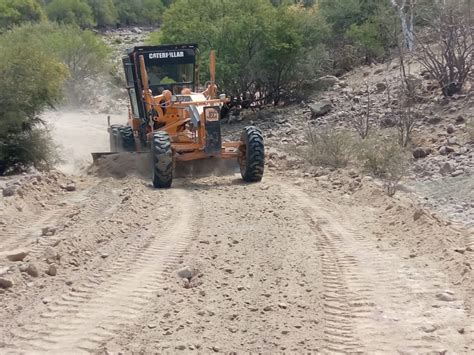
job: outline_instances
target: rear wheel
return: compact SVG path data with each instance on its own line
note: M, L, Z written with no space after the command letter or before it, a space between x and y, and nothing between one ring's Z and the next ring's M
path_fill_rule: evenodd
M239 162L241 174L244 181L249 182L258 182L262 180L264 169L264 142L262 132L257 128L253 126L249 126L244 128L242 133L241 140L244 144L244 145L240 147Z
M153 134L152 144L151 151L152 149L153 171L153 184L155 188L167 188L171 187L173 176L173 156L171 144L171 140L167 132L159 131Z
M121 150L129 152L135 151L135 141L133 133L132 127L128 126L120 126L119 131L119 143L120 141L119 147Z

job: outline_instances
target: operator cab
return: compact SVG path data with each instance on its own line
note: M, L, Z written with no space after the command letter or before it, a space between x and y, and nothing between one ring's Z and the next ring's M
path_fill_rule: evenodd
M142 99L143 85L140 70L139 56L143 55L148 76L148 84L154 96L160 95L164 90L170 90L173 94L178 95L186 88L196 92L197 79L196 60L197 48L197 44L183 44L179 45L141 46L128 50L127 55L123 58L123 62L127 84L127 88L130 98L132 109L132 113L135 118L140 118L145 119L145 107Z

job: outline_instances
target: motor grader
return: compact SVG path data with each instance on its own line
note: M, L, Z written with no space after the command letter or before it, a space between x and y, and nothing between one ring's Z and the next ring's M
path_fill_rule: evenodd
M261 131L252 125L244 128L239 141L223 142L221 132L221 109L228 101L224 94L218 96L215 75L216 60L214 50L210 54L210 79L199 93L199 73L198 46L194 44L179 44L181 45L139 46L127 51L127 55L123 59L128 95L130 100L128 121L126 125L109 125L110 145L111 155L124 151L142 153L151 151L152 180L155 188L167 188L171 186L176 163L196 161L201 162L206 159L235 159L238 163L243 180L247 182L257 182L261 180L264 172L264 143ZM103 155L103 153L94 153L94 161Z

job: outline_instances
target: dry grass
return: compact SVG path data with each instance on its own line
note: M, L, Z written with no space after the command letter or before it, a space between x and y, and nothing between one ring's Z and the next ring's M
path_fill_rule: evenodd
M393 196L397 191L400 180L407 174L409 162L409 155L407 151L397 143L397 138L388 136L390 137L372 137L361 142L360 141L357 159L363 171L383 181L386 192L389 196Z
M470 142L474 142L474 119L470 118L466 123L466 128Z
M309 127L307 134L307 140L309 143L303 153L306 158L311 164L336 168L341 168L347 166L351 159L353 151L353 137L347 130L340 130L330 127L317 128Z

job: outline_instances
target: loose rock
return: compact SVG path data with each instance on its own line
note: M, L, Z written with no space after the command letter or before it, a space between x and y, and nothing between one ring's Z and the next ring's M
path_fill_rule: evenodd
M6 257L9 261L16 262L23 261L23 259L27 256L29 252L25 250L21 250L17 249L19 250L14 250L7 253Z
M60 257L56 250L53 247L49 246L44 249L43 255L47 262L48 261L59 260Z
M453 168L451 164L449 162L445 162L441 168L440 167L440 172L442 175L446 175L452 172Z
M50 276L56 276L57 274L57 268L55 264L51 264L47 270L46 273L47 274Z
M37 277L39 276L39 272L37 266L31 263L29 263L24 265L23 265L19 268L21 272L23 272L33 277Z
M339 79L336 77L331 75L328 75L321 77L316 80L316 84L320 87L322 87L325 89L330 88L339 83Z
M17 190L17 187L15 186L8 186L10 187L5 187L2 192L3 196L6 197L10 197L15 195Z
M438 116L433 116L429 118L428 118L427 122L430 124L436 124L440 122L441 122L441 118Z
M71 184L73 183L66 185L65 187L66 191L72 192L76 190L76 188L75 184Z
M426 157L428 155L428 151L423 148L419 147L418 147L413 150L413 157L416 159L418 159Z
M382 82L380 82L376 84L377 93L378 92L384 92L387 88L386 84Z
M0 277L0 288L7 289L13 286L13 281L7 278Z
M454 296L451 294L447 292L443 292L436 295L436 298L442 301L451 302L455 300Z
M425 213L420 209L419 209L415 211L413 217L414 221L416 221L421 218L421 216Z
M442 155L447 155L455 151L454 150L454 149L450 147L446 146L443 146L439 148L439 153Z
M177 275L181 278L190 280L193 276L193 273L190 267L186 266L177 271Z
M317 118L325 115L332 111L333 107L331 102L328 100L323 100L315 103L311 103L309 106L311 111L311 117L313 118Z
M42 228L42 236L52 236L56 234L57 228L49 226L47 227Z

